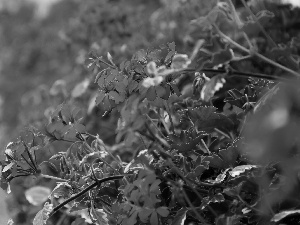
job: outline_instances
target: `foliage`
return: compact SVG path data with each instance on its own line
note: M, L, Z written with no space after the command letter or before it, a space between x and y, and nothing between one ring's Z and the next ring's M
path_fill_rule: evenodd
M297 37L293 37L284 44L277 44L266 30L268 22L274 18L274 8L282 6L266 2L263 6L251 0L252 8L243 0L241 7L229 1L213 1L206 13L189 15L190 29L182 31L180 38L189 37L193 49L177 47L175 42L169 42L158 47L139 50L130 57L124 59L119 51L102 43L87 55L85 65L92 75L76 82L70 90L64 89L64 82L57 82L51 89L52 93L59 93L66 97L65 102L47 112L47 124L42 131L31 127L25 130L17 140L7 145L1 163L1 187L9 192L12 182L26 177L28 189L25 195L34 204L39 205L47 201L34 218L33 224L38 225L63 223L65 217L70 216L72 224L120 224L124 225L145 224L155 225L160 224L275 224L279 222L290 224L299 222L299 138L299 61ZM108 142L88 125L95 122L95 111L103 113L102 118L108 118L109 129L115 129ZM105 28L106 19L114 19L114 25L106 28L122 37L118 24L124 19L117 13L124 2L120 1L113 14L101 18ZM195 7L196 1L164 1L164 7L169 6L174 15L181 9ZM46 179L51 180L51 194L46 198L48 189L40 185ZM44 160L46 151L56 148L60 149L53 152L48 159ZM258 68L254 66L260 63L269 67ZM156 19L164 20L159 10ZM103 1L100 6L116 3ZM266 48L260 48L259 43L264 43ZM84 23L79 29L88 29ZM116 46L122 42L116 38ZM132 12L129 6L124 11ZM90 14L84 13L83 19ZM91 22L92 28L97 23ZM41 196L38 202L36 196Z

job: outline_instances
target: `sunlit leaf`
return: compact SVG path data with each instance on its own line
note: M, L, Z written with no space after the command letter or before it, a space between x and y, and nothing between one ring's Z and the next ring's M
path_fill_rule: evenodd
M205 83L202 89L200 94L200 98L205 101L209 101L214 95L215 93L221 89L226 81L224 77L226 76L222 74L215 76L209 80L209 81Z
M241 165L243 166L238 166L234 168L230 171L229 172L232 177L234 177L238 176L242 173L243 173L247 170L249 170L253 168L257 168L259 166L253 165Z

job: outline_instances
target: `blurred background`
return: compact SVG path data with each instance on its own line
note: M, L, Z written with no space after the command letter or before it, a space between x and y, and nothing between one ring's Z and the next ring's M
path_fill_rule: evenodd
M133 0L127 1L121 0L0 0L0 143L1 153L7 144L16 138L23 127L33 126L40 129L47 121L45 116L66 99L72 99L73 103L83 107L88 107L93 98L96 89L93 84L85 82L91 78L92 73L86 69L85 58L91 50L105 56L109 51L115 62L119 63L126 59L130 59L133 53L142 48L156 47L167 42L175 41L178 52L191 50L195 39L188 33L190 20L194 19L209 12L216 1L212 0ZM39 208L31 207L24 197L23 190L27 188L23 180L16 182L12 188L12 195L7 199L10 216L5 213L5 193L1 191L0 210L0 224L6 224L9 217L13 217L16 224L31 224L32 218ZM86 121L88 129L100 134L101 138L107 143L112 144L114 140L114 127L109 124L117 122L112 119L99 117L99 112L95 112L88 115ZM289 6L278 9L278 15L285 16L285 20L294 25L289 28L293 33L293 26L300 25L299 11ZM273 29L285 29L284 19L279 19L279 23ZM78 83L85 93L79 93L73 90ZM281 41L289 40L289 30L282 37ZM289 2L300 6L300 0L282 1ZM86 90L87 84L90 89Z

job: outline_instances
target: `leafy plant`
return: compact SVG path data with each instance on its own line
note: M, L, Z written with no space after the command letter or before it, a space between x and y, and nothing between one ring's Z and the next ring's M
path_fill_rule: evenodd
M131 225L136 224L275 224L280 221L298 221L300 197L295 195L299 189L299 139L297 135L299 128L299 67L298 58L289 47L277 45L265 30L264 24L274 16L268 9L254 13L247 3L242 0L243 7L237 8L231 0L214 2L214 6L207 14L191 21L191 36L197 31L210 34L193 43L194 49L185 53L178 52L174 41L157 48L137 51L130 59L117 63L111 54L107 53L106 58L93 51L87 57L86 64L93 74L93 79L80 81L73 90L70 99L56 108L51 114L43 132L32 129L25 131L17 141L8 144L1 162L2 169L1 182L2 188L9 190L11 180L30 175L34 180L26 195L30 199L34 199L33 189L42 190L38 185L39 180L46 178L57 182L43 208L37 214L33 223L37 225L52 223L51 218L58 213L75 216L73 225L86 223ZM105 143L98 134L91 134L85 125L86 116L79 116L79 111L72 102L91 89L92 100L83 115L87 115L97 107L104 111L104 117L117 117L115 142L112 146ZM248 66L249 71L241 70L240 65L252 65L253 61L263 62L281 71L272 75ZM36 155L57 143L66 143L67 148L58 150L47 162L42 162ZM266 41L274 46L266 52L260 52L255 39L258 32L263 34ZM88 86L93 80L98 90ZM56 176L49 174L49 170L57 171Z

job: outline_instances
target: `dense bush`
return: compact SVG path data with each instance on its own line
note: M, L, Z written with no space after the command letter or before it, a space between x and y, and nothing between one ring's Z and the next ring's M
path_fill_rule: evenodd
M300 204L299 189L299 80L299 38L297 14L300 9L293 9L289 6L267 1L242 1L235 5L231 0L202 2L198 1L104 1L65 1L52 10L54 14L63 16L63 4L72 5L75 13L70 12L73 18L59 34L62 40L54 45L67 55L54 54L55 69L66 66L66 70L72 74L54 82L51 88L41 86L23 96L23 103L27 108L21 118L32 125L22 131L19 138L7 145L1 161L2 170L1 187L14 195L11 205L20 205L19 211L12 216L16 224L28 224L29 219L34 225L51 224L152 224L295 224L299 223ZM53 22L45 20L44 25Z

